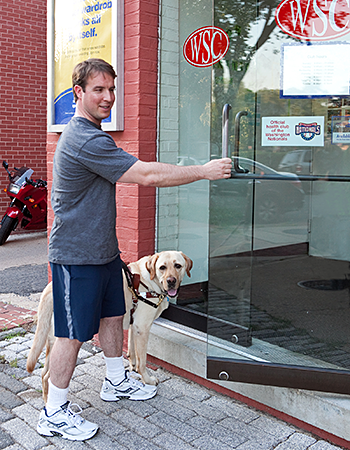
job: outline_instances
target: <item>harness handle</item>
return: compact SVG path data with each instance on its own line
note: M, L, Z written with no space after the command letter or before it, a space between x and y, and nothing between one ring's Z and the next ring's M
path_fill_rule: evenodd
M133 324L133 315L136 309L138 304L138 300L139 300L155 308L156 309L162 302L166 298L166 294L157 294L153 298L157 297L159 302L154 303L139 294L138 290L141 283L148 291L151 295L151 293L146 285L140 281L140 275L132 273L127 265L124 261L121 261L122 265L122 270L123 268L127 280L128 288L132 294L133 300L133 306L130 312L130 324Z

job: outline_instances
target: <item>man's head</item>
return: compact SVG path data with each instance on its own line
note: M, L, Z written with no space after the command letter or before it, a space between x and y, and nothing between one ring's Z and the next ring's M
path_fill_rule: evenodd
M108 118L111 112L115 99L115 79L116 75L112 66L101 59L89 59L77 65L74 70L72 78L73 82L73 89L76 106L75 116L85 118L100 126L102 121Z
M73 92L75 103L77 100L77 96L75 90L75 86L80 86L84 92L89 77L93 76L99 73L107 74L116 79L116 74L112 66L104 60L95 58L91 58L80 63L76 65L73 71L72 78Z

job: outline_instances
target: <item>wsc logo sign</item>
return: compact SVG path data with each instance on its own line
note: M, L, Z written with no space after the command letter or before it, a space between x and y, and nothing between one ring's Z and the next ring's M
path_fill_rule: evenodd
M275 13L275 19L277 24L282 31L296 38L301 39L318 41L335 39L350 32L350 4L349 0L283 0L278 6Z
M216 63L224 57L228 50L229 46L229 38L226 32L217 27L211 26L206 26L194 31L186 40L183 46L183 55L187 62L196 67L208 67Z

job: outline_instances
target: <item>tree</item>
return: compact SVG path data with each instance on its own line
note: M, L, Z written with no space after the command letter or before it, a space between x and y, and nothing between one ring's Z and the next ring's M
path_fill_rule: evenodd
M225 58L213 66L214 76L212 116L213 123L220 121L223 105L228 102L235 106L232 112L232 118L241 109L248 110L250 118L255 114L256 105L254 93L246 90L242 85L242 81L256 52L268 41L276 27L276 23L274 19L274 10L278 4L278 0L262 0L257 2L253 0L216 0L214 8L214 24L226 31L230 39L230 46ZM252 133L248 133L247 120L243 120L241 130L241 137L242 147L246 149L252 146ZM221 132L220 127L215 127L212 136L212 142L216 144L221 141ZM234 137L231 132L231 143Z

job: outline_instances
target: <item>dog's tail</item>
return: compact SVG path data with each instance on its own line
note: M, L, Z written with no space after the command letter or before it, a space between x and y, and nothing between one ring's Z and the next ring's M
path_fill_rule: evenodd
M53 310L52 289L52 283L49 283L44 290L41 296L38 311L38 315L37 326L32 346L27 358L27 363L26 368L29 373L32 373L46 342L52 327Z

